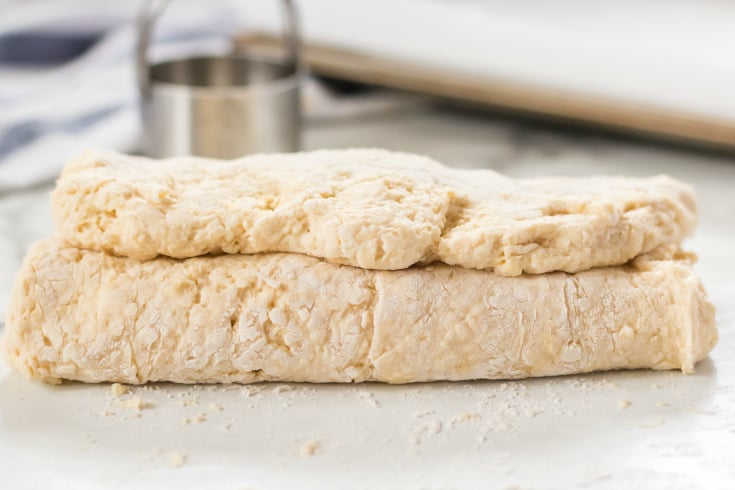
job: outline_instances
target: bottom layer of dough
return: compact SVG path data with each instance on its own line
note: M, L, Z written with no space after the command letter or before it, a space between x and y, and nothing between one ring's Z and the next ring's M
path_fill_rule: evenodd
M561 273L502 278L490 272L440 265L384 273L336 265L298 254L232 255L177 260L162 258L144 262L69 247L56 238L36 244L29 252L15 285L1 347L7 360L25 375L52 383L64 379L92 382L144 383L154 381L189 383L247 383L268 380L320 382L378 381L400 383L436 380L509 379L628 368L681 369L686 373L711 350L717 339L713 308L687 259L670 249L634 260L631 264L571 274Z

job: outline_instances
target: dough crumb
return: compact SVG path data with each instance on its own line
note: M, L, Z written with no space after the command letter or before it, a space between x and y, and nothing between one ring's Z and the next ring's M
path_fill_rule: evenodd
M658 402L654 405L656 405L656 407L665 408L663 407L668 407L670 406L669 403L665 402Z
M187 456L177 451L175 451L170 455L169 460L170 465L175 468L179 468L183 466L186 462Z
M632 404L632 402L628 400L620 400L618 403L618 407L620 410L624 410L629 408Z
M209 406L210 411L219 412L223 411L223 407L218 403L211 403Z
M437 420L433 420L425 423L414 428L412 435L409 437L409 441L414 445L420 445L423 441L424 436L428 435L433 436L440 433L443 427L442 422Z
M301 456L305 457L309 457L313 456L320 450L321 446L320 441L312 440L305 443L301 446L300 451Z
M375 408L379 408L379 405L377 401L372 393L367 391L360 391L358 397L364 402L368 405Z
M416 412L413 413L413 417L416 418L422 418L431 415L435 414L435 411L431 410L428 411Z
M442 429L442 423L439 421L435 421L431 423L429 428L430 432L434 434L438 434Z
M461 423L464 423L481 418L477 413L465 413L461 414L455 416L450 422L451 427Z
M259 394L264 390L261 386L243 386L240 391L242 395L249 398Z
M108 410L104 410L97 413L101 416L107 417L116 415L116 413L112 411Z
M140 396L133 396L122 403L122 407L139 411L143 409L150 408L154 405L149 402L143 401Z
M295 389L293 385L285 384L279 384L279 385L273 388L272 392L275 394L279 394L281 393L293 391Z
M129 388L126 386L119 383L115 383L111 385L110 389L111 393L115 396L121 396L126 394L129 393Z

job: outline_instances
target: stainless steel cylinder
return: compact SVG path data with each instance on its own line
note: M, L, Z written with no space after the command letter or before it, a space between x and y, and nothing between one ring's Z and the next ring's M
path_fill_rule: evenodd
M138 69L143 125L143 149L146 154L156 157L190 155L228 159L253 153L297 151L300 147L301 119L300 90L304 77L301 60L300 43L294 6L290 0L283 0L288 28L286 39L288 54L284 61L278 62L244 56L212 56L182 59L150 65L147 61L147 51L155 21L166 5L151 1L141 17L138 48Z

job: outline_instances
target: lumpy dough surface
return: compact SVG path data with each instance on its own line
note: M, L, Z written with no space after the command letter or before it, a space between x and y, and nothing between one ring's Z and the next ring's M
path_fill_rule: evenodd
M352 149L252 156L230 162L187 157L160 161L107 152L90 151L67 164L52 196L53 218L62 237L77 247L145 260L160 256L186 258L213 253L244 254L294 252L367 269L396 270L435 261L512 276L558 271L575 272L603 266L620 265L661 245L677 244L692 231L696 221L695 199L690 187L669 177L635 178L614 177L511 179L489 170L453 170L423 156L372 149Z
M92 382L144 383L158 381L189 383L247 383L267 380L322 382L378 381L400 383L437 380L508 379L630 368L680 369L687 373L710 351L717 339L713 308L690 264L689 257L667 246L624 265L570 274L561 272L513 277L440 264L397 271L375 271L339 265L300 254L223 255L182 260L159 258L145 262L72 247L56 237L33 245L15 282L1 349L6 359L25 375L52 383L64 379Z

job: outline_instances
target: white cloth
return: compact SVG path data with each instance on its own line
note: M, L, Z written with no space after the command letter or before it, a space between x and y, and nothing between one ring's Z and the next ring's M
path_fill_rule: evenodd
M136 39L135 20L139 2L90 2L78 0L38 0L0 4L0 193L55 179L64 161L87 147L102 147L125 151L137 151L140 131L134 65L134 52ZM198 2L177 4L173 2L156 27L151 58L156 60L169 59L203 53L221 53L227 49L237 26L236 18L224 3ZM88 42L91 47L77 55L73 52ZM37 64L28 66L35 59Z

